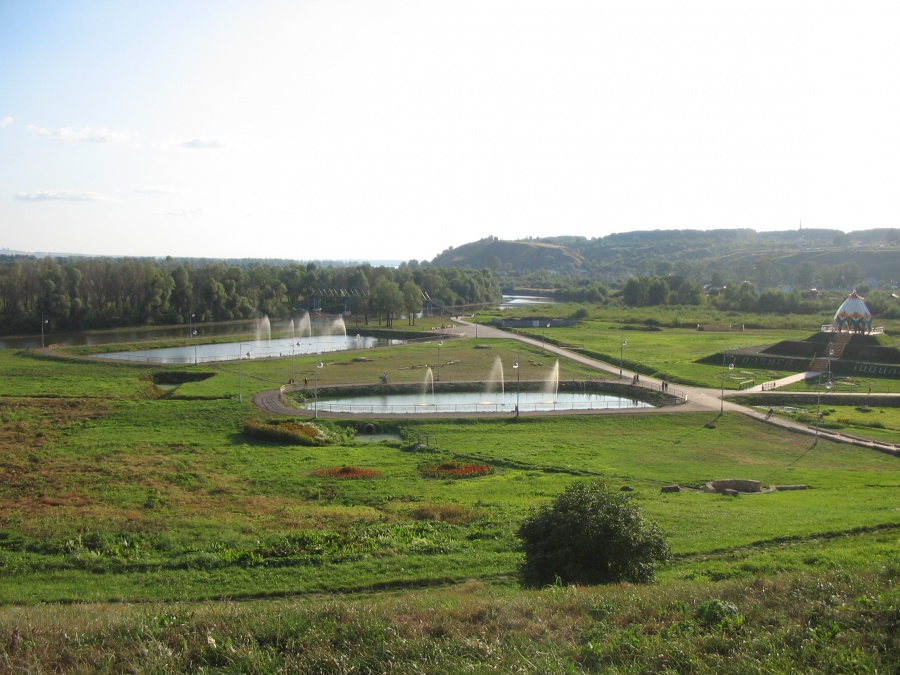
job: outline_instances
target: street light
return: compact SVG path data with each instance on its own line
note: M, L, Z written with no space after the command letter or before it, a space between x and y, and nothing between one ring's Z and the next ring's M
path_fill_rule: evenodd
M831 382L832 380L831 368L831 364L833 357L834 353L834 349L829 347L828 373L828 381Z
M551 323L547 323L545 327L545 329L542 333L542 353L543 353L545 349L546 329L550 328Z
M620 362L619 379L623 378L623 358L624 348L627 344L627 340L622 339L620 346Z
M440 353L441 347L443 343L440 339L437 343L438 351L437 374L437 380L440 381L441 363L441 358Z
M192 325L193 319L195 316L195 314L190 312L189 317L189 337L193 337L196 335L196 331L193 330Z
M723 361L721 389L721 400L720 415L724 415L724 396L725 374L725 363L728 356L727 354L723 354ZM727 366L730 371L734 369L734 360Z
M820 409L820 402L821 398L820 393L820 380L817 384L817 404L816 427L815 439L814 446L818 444L819 438L819 431L821 414ZM827 391L831 391L833 384L829 371L829 378L825 385Z
M314 419L318 419L318 397L317 393L318 373L319 369L323 368L324 363L320 361L316 365L316 371L314 371L315 376L314 389Z
M513 365L513 367L516 371L517 378L516 399L516 419L519 419L520 411L519 405L520 383L520 371L519 356L517 351L516 356L516 360Z
M817 407L815 440L814 445L818 445L820 422L821 417L820 406L821 397L820 386L821 375L817 383ZM833 348L829 348L829 357L828 364L827 381L825 385L827 391L832 390L833 384L831 370L831 359L833 358L834 350Z
M243 347L242 343L239 343L239 402L242 402L242 369L243 351ZM247 357L250 358L252 350L252 345L248 350Z

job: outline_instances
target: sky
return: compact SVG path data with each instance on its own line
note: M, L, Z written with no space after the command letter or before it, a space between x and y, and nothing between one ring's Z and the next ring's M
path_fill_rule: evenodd
M0 250L133 256L321 260L429 260L448 248L491 236L507 239L568 235L595 237L632 230L750 228L760 231L823 227L846 231L900 226L900 2L767 1L429 0L0 0Z

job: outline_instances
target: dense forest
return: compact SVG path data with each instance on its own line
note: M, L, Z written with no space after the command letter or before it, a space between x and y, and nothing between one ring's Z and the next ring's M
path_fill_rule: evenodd
M245 319L265 315L287 319L305 310L364 315L367 323L370 317L384 317L389 324L402 313L415 313L428 305L447 307L500 301L499 284L487 270L402 265L399 269L367 265L322 267L312 263L272 264L264 261L214 262L195 260L116 258L38 258L26 256L1 256L0 261L0 334L35 333L43 320L56 329L90 329L129 326L163 325Z

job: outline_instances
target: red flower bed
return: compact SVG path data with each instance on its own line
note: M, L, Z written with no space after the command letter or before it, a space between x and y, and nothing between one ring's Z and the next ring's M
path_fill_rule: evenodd
M494 469L486 465L464 463L450 460L444 461L436 465L422 467L421 470L426 477L443 478L469 478L492 474Z
M341 466L339 467L329 467L316 470L311 473L315 476L342 479L370 479L380 477L380 472L376 470L351 466Z

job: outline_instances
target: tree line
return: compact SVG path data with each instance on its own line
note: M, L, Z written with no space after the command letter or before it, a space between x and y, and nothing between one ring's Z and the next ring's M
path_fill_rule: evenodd
M709 305L719 310L764 314L813 314L826 310L837 310L833 299L811 290L805 291L794 289L787 291L769 288L759 291L753 283L746 281L734 284L730 283L701 286L679 275L661 277L631 277L621 290L622 303L632 307L642 307L684 305L688 306ZM874 315L887 319L900 318L900 303L890 290L873 290L863 284L856 289L863 295L870 310Z
M394 268L364 264L353 266L320 266L313 263L268 264L263 261L217 261L135 258L111 258L0 256L0 334L34 333L45 320L54 329L77 330L249 319L264 315L285 319L306 311L361 314L365 320L384 318L389 324L403 313L413 316L431 302L435 312L468 304L499 302L501 295L499 286L489 270L403 266Z

